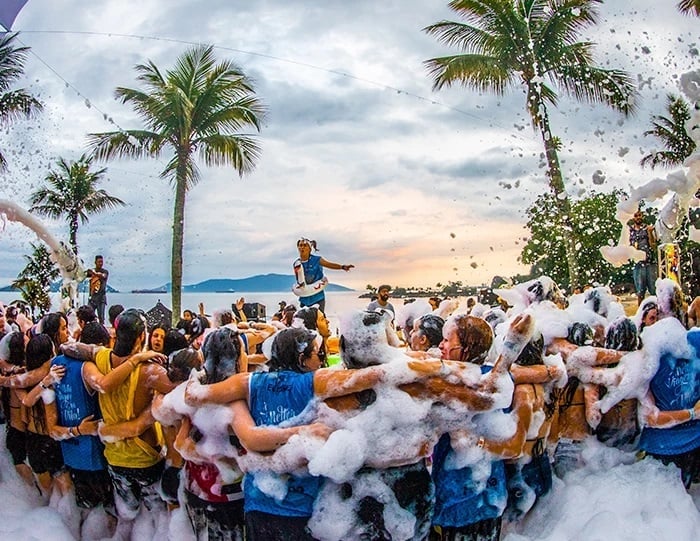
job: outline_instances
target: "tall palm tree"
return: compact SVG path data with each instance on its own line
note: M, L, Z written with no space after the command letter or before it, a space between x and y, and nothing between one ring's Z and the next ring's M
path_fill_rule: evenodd
M96 188L106 172L106 167L96 171L90 170L94 158L83 155L76 161L68 162L61 157L57 162L58 170L50 170L45 179L48 184L32 193L30 197L31 206L30 211L45 216L56 219L66 216L69 227L69 242L74 254L78 255L77 235L79 223L85 224L89 222L88 215L99 213L112 208L126 205L121 199L110 195L104 190Z
M580 32L597 22L596 6L602 0L454 0L448 4L465 22L440 21L423 29L442 43L462 50L461 54L430 59L425 62L437 90L459 83L468 88L502 95L511 88L525 88L526 106L534 128L540 132L548 165L548 182L557 203L561 229L565 239L570 283L577 283L579 273L570 215L571 205L565 187L559 161L560 140L551 133L548 112L548 105L557 106L558 97L554 84L577 100L605 104L625 114L633 113L635 92L631 78L623 71L603 69L593 64L593 43L578 41Z
M181 297L183 258L184 217L186 194L201 179L195 155L207 166L232 166L240 175L252 171L259 157L260 151L255 135L239 132L250 127L259 132L264 110L261 101L256 97L251 83L241 70L229 61L215 62L212 46L198 46L187 51L178 58L174 68L163 74L153 62L136 66L137 80L145 86L145 90L117 87L115 96L123 102L131 104L145 125L145 130L129 130L89 135L89 145L99 159L159 157L167 152L171 157L161 175L173 184L175 191L171 261L171 290L173 319L178 318L181 312Z
M700 17L700 0L681 0L678 4L678 9L684 14L689 15L693 15Z
M653 169L658 165L665 167L676 167L682 165L686 158L694 152L696 144L686 130L686 123L690 118L690 108L687 102L681 97L668 94L666 107L670 117L659 115L652 116L652 124L653 128L644 132L644 136L652 135L661 141L664 149L645 155L640 162L643 167L648 165Z
M23 76L24 70L24 65L29 48L14 45L17 34L8 34L0 35L0 128L4 128L13 123L20 118L25 117L29 118L43 109L43 104L23 89L10 90L11 85ZM4 156L0 151L0 172L7 171L7 162Z

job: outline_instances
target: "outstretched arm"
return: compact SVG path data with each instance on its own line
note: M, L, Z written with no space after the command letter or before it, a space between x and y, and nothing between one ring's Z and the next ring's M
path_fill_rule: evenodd
M33 387L36 385L49 373L51 360L49 360L37 368L25 373L8 376L0 376L0 386L14 388L26 388Z
M126 361L122 363L107 374L102 374L95 364L91 362L87 362L83 363L82 370L83 379L89 387L97 391L102 394L110 392L114 390L129 377L133 370L138 369L140 363L144 363L152 360L164 362L168 359L164 355L151 351L146 351L132 356Z
M645 424L652 428L658 428L662 429L669 428L700 418L700 400L694 404L693 408L681 410L676 410L662 411L658 409L651 393L648 393L645 401L646 406L643 407L643 416Z
M320 263L323 267L335 270L343 270L347 272L351 269L355 267L354 265L350 264L340 264L329 261L321 257Z
M246 401L241 400L233 403L232 407L234 414L232 425L234 431L242 444L247 450L261 453L274 451L286 443L292 436L303 433L327 439L332 430L322 423L283 428L272 426L257 426L251 415Z
M200 406L207 403L220 404L225 404L239 400L247 400L248 396L248 385L249 373L237 373L220 382L206 385L200 383L197 374L191 376L187 384L185 392L185 401L188 406Z

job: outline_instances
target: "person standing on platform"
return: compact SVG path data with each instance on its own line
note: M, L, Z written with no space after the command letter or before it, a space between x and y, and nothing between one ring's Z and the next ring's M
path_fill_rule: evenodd
M90 280L89 285L90 296L88 304L94 308L100 323L104 325L105 321L105 312L107 304L106 295L106 290L109 271L103 267L104 261L102 254L95 257L95 269L88 269L87 274Z
M639 306L644 299L647 290L651 296L656 294L655 283L657 277L656 260L656 237L653 225L645 225L642 210L636 210L633 220L629 227L629 241L631 246L638 250L645 252L646 256L644 260L635 262L633 272L633 278Z
M294 268L297 285L292 289L300 298L301 307L317 305L321 311L325 313L325 294L323 290L328 282L323 272L323 267L336 270L343 270L347 272L355 266L351 264L343 265L328 261L321 256L312 254L312 250L317 251L316 241L302 238L297 241L299 257L294 263Z

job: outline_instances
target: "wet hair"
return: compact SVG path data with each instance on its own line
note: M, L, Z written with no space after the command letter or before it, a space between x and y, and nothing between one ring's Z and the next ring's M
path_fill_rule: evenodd
M594 312L598 314L606 315L601 312L602 305L602 301L600 293L597 289L593 288L586 291L585 296L584 303L589 305Z
M5 311L5 315L8 320L10 319L15 320L19 313L19 309L16 306L10 305L8 306L7 306Z
M536 331L536 334L530 339L521 352L515 362L521 366L531 366L544 364L543 358L544 346L544 339L542 334Z
M644 322L644 320L652 309L657 311L657 318L659 314L659 307L657 303L653 301L642 302L641 316L639 320L640 324L639 333L647 326Z
M192 369L199 369L201 364L201 355L196 349L187 347L173 352L169 355L167 372L169 380L173 383L180 383L187 380Z
M389 291L391 291L391 286L386 284L383 284L379 286L377 290L378 293L384 290Z
M437 347L442 340L442 334L444 323L444 319L439 316L432 314L426 314L419 318L418 328L428 340L430 347Z
M7 362L16 366L24 366L26 361L25 350L24 334L20 332L12 332L7 336L9 354L8 355Z
M53 312L44 316L41 321L42 334L45 334L49 336L57 349L60 344L59 341L59 334L61 319L68 323L67 318L62 312Z
M165 334L163 350L163 354L168 355L174 352L182 349L187 348L188 344L187 338L180 332L174 329L170 329Z
M310 356L313 350L317 332L302 328L288 328L276 333L272 344L271 357L267 364L271 372L280 371L290 371L302 373L307 371L304 365L304 360Z
M386 333L386 320L385 311L359 311L356 317L360 319L355 330L360 330L360 335L351 331L340 335L339 345L341 356L344 366L349 369L363 368L369 366L381 364L381 360L378 357L377 351L372 347L375 343L376 333L374 336L365 334L364 328L371 327L376 327L376 331L380 333Z
M53 342L49 336L45 334L41 334L31 338L27 344L26 349L26 365L28 370L32 370L40 367L54 356L54 346Z
M485 321L494 329L501 323L506 321L507 317L504 311L501 308L497 307L495 308L491 308L485 311L482 316Z
M318 307L313 306L309 307L303 307L298 310L294 313L293 319L300 319L302 322L304 327L309 330L317 330L317 320L319 311L320 311Z
M569 327L568 331L567 340L573 344L580 346L591 345L594 337L594 331L588 324L581 322L575 322Z
M605 348L621 351L633 351L637 349L639 341L638 338L637 328L633 321L627 317L621 316L614 320L609 326L606 332L605 343Z
M477 364L482 364L493 342L493 332L490 326L484 319L478 317L462 314L458 314L453 320L456 326L457 334L462 349L459 360L462 362L469 362Z
M110 342L110 335L106 328L98 321L91 321L86 323L81 332L80 339L80 343L108 346Z
M202 346L202 353L204 357L204 367L206 375L206 384L219 382L240 371L240 359L242 347L238 331L227 327L223 327L208 334Z
M193 318L189 325L189 344L191 344L198 338L203 335L206 329L210 328L210 324L207 318L200 315Z
M115 355L122 357L130 355L138 339L146 331L146 324L145 317L141 311L136 309L127 309L119 315L116 321L116 340L113 350Z
M77 319L86 323L88 322L95 321L97 318L95 310L92 306L88 305L83 305L78 308L76 312Z
M234 315L232 311L228 309L224 309L219 311L214 312L213 316L215 321L216 325L220 327L231 324L236 320Z
M124 306L120 304L116 304L109 307L108 312L108 319L111 325L114 327L116 318L124 311Z

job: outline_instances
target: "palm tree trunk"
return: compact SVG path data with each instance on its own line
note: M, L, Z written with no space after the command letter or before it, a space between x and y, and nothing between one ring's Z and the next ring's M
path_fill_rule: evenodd
M78 224L78 215L74 213L70 215L69 222L69 239L70 245L73 251L73 253L77 258L78 252L77 238Z
M546 107L543 102L540 106L540 116L538 124L545 148L545 153L548 165L549 186L555 196L561 232L563 238L568 270L570 289L580 284L579 270L576 245L571 219L571 204L564 183L559 161L556 143L551 133Z
M186 184L185 169L182 159L177 171L175 198L173 220L173 228L171 262L171 289L172 311L172 323L174 327L179 320L181 313L181 306L183 263L184 225L184 215L186 195Z

